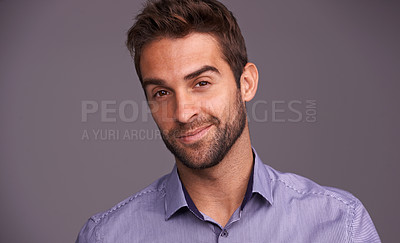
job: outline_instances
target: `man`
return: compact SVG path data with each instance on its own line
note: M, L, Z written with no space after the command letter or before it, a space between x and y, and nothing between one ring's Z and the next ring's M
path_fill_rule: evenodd
M215 0L159 0L148 3L128 33L127 46L134 56L135 66L154 119L160 130L166 146L175 155L176 165L171 173L161 178L148 187L103 213L91 217L79 234L77 242L371 242L380 242L379 237L367 212L358 199L344 191L320 186L309 180L293 174L284 174L264 165L251 145L245 103L254 97L258 83L258 72L254 63L248 63L244 40L234 17L223 5Z

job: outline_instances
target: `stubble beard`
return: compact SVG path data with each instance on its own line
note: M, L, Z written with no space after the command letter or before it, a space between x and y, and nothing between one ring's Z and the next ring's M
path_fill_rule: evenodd
M182 164L191 169L199 170L213 167L219 164L230 150L237 140L242 134L246 124L246 114L244 102L242 101L240 92L237 90L235 105L233 108L234 115L231 119L227 120L225 125L222 125L220 119L214 116L210 116L206 118L200 118L190 123L180 124L175 129L168 131L161 131L162 138L166 146L170 151ZM211 141L200 141L192 144L186 145L179 144L176 137L188 131L201 127L207 126L209 125L215 126L215 132Z

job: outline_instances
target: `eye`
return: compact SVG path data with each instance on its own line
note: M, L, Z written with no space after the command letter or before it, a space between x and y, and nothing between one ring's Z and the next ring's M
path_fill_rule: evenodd
M206 81L202 81L198 82L195 86L195 87L199 87L206 86L211 83L208 82Z
M161 90L157 91L154 95L154 97L161 97L169 94L169 92L165 90Z

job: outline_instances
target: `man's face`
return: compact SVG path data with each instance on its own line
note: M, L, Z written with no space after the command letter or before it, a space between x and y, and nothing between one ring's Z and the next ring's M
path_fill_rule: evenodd
M246 124L246 115L245 108L240 91L237 87L232 70L224 59L216 41L212 36L207 34L194 33L182 38L174 39L166 38L152 42L145 47L142 53L140 65L143 79L143 84L153 117L159 128L166 146L175 156L181 162L188 167L194 169L209 168L219 163L229 151L232 146L241 135Z

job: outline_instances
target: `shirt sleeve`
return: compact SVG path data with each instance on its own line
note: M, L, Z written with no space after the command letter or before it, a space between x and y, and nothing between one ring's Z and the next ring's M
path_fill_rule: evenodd
M94 243L99 242L99 238L97 233L95 229L95 225L96 225L93 219L89 219L86 223L82 228L79 234L75 243Z
M354 216L351 224L352 234L352 242L357 243L380 243L381 241L374 225L370 216L365 208L359 200L354 210Z

